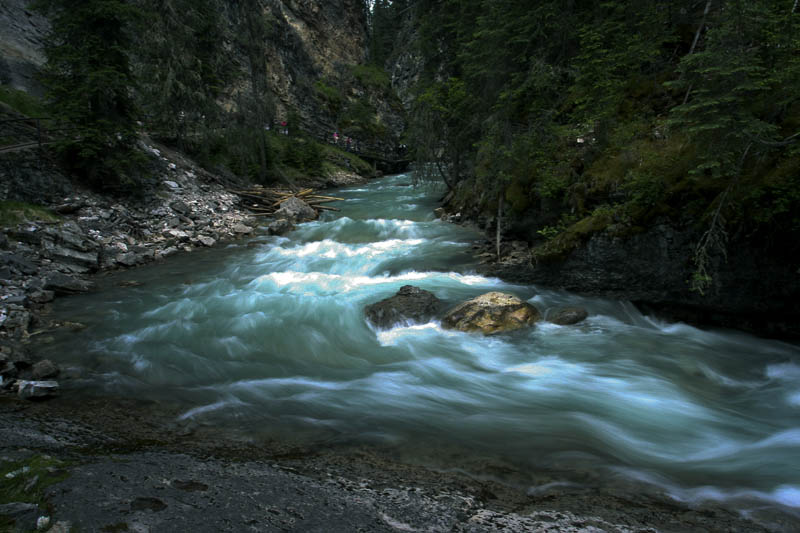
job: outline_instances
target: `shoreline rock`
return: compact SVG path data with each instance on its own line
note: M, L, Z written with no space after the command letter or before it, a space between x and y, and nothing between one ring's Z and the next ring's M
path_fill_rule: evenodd
M224 179L206 172L178 154L143 142L139 145L152 159L159 178L143 185L141 194L124 202L117 198L100 194L75 185L65 191L64 187L27 191L32 200L49 205L51 211L58 214L59 221L27 221L12 227L0 228L0 347L24 343L34 329L43 327L48 306L55 298L83 293L94 289L93 277L102 272L131 268L164 259L179 252L186 253L253 234L257 219L239 205L240 197L227 191ZM0 364L3 388L9 390L20 374L18 350L9 348ZM29 172L58 173L58 168L30 169Z
M630 301L643 313L672 321L681 321L700 327L731 328L763 337L789 340L800 339L800 309L794 304L800 278L788 265L796 263L793 250L770 248L770 243L750 240L737 234L738 241L729 243L729 248L740 250L718 263L713 286L704 295L689 289L693 273L692 255L699 237L691 228L678 228L665 221L626 238L619 237L603 232L593 235L564 258L545 261L532 260L532 243L507 237L502 243L499 259L496 252L494 220L474 214L452 213L445 207L436 214L444 221L473 228L486 234L486 239L473 246L473 254L479 260L478 273L499 278L507 282L553 288L587 296Z

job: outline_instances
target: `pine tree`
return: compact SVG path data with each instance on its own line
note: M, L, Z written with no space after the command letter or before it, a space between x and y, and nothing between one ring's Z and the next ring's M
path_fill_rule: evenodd
M129 187L136 181L137 167L134 147L137 136L135 128L138 112L134 97L135 82L130 63L132 29L139 18L139 10L122 0L85 0L77 3L66 0L41 0L36 6L50 18L52 29L45 48L47 60L43 75L52 114L75 128L75 138L64 143L58 148L70 165L85 179L94 185L107 188Z

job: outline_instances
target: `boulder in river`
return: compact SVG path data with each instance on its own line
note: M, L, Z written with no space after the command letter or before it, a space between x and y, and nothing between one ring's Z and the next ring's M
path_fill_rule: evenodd
M570 325L578 323L582 321L588 317L588 311L581 307L564 307L560 308L554 309L547 313L547 320L552 323L559 325Z
M390 328L396 324L419 323L426 323L437 314L441 307L441 301L432 293L414 286L408 285L402 287L395 295L365 307L365 314L368 321L378 328Z
M511 331L527 327L541 320L541 315L535 307L513 295L500 292L489 292L460 304L447 312L442 321L442 326L447 329L454 329L467 332L480 332L486 335Z
M299 223L317 219L317 213L312 207L302 200L293 196L282 202L280 209L277 210L274 215L276 219L283 218L295 223Z

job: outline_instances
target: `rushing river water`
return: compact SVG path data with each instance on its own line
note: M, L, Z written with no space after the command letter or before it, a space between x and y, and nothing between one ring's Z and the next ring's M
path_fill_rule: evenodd
M470 246L479 235L433 218L437 192L410 188L410 176L401 175L338 191L340 212L300 226L286 237L256 237L254 242L192 253L120 276L142 282L138 287L112 287L98 293L58 300L56 316L88 325L81 333L60 332L40 349L44 356L85 370L75 386L85 390L175 401L185 406L181 420L216 426L257 438L291 438L313 443L383 446L433 458L438 450L442 468L455 456L492 458L514 464L521 471L559 471L565 481L593 478L631 480L664 490L681 500L723 500L740 508L776 506L795 516L800 510L800 348L729 331L705 331L681 324L666 324L641 315L629 304L510 284L475 274ZM363 306L392 295L405 283L420 286L452 304L491 290L510 291L543 310L560 305L583 305L591 314L583 324L563 327L543 323L527 331L489 337L442 330L436 322L375 332L363 319ZM469 459L457 468L471 469Z

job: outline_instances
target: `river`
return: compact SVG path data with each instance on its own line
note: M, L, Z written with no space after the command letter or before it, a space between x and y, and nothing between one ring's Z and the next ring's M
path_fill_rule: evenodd
M309 446L367 446L389 450L405 459L486 476L499 476L497 465L509 465L514 483L526 485L532 493L545 484L615 483L648 487L685 502L716 500L745 511L767 507L800 517L800 347L725 330L704 330L645 317L627 302L592 299L532 286L517 286L477 275L470 245L482 236L464 228L434 219L438 191L411 187L409 175L397 175L339 191L341 211L302 225L285 237L258 236L246 242L196 252L106 278L104 291L57 300L53 317L87 325L79 333L65 329L43 338L39 353L80 374L66 386L90 394L108 394L177 402L182 406L178 423L212 426L251 439L291 439ZM554 306L581 305L591 313L587 321L574 326L541 324L529 330L490 337L442 330L436 322L376 332L364 321L363 307L393 294L406 283L425 288L451 304L494 289L514 293L544 311Z

